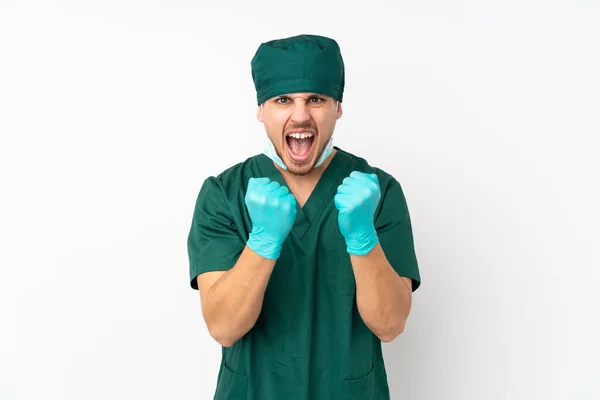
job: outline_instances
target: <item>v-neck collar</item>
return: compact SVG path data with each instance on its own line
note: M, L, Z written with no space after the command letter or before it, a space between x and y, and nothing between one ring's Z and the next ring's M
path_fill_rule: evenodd
M351 159L346 152L335 146L336 151L327 167L324 170L315 187L306 201L303 207L297 204L297 215L293 230L301 239L308 230L311 224L326 207L326 201L333 202L334 194L344 178L349 172L352 166ZM261 169L264 175L273 181L277 181L281 186L288 186L281 173L268 156L261 154Z

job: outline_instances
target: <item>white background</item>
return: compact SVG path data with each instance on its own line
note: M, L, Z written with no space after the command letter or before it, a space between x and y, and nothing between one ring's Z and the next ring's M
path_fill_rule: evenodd
M404 188L410 208L423 285L415 294L413 309L405 333L384 347L393 400L600 399L599 258L598 137L600 133L600 4L595 1L470 1L356 2L256 2L207 4L201 1L15 1L0 0L0 16L0 325L0 400L17 399L212 399L221 349L208 335L201 317L198 293L189 287L186 241L196 196L203 179L263 150L266 136L257 118L249 63L260 42L306 32L332 36L340 43L347 68L344 115L337 125L335 144L359 155L396 176Z

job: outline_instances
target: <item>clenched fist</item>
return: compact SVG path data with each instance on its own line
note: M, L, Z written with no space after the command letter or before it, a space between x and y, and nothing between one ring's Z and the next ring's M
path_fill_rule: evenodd
M275 259L279 257L282 245L292 228L296 218L296 200L287 187L280 185L277 181L272 181L268 178L250 178L245 198L245 202L252 222L252 227L247 246L263 258Z
M379 240L374 225L374 214L381 196L378 179L375 174L368 174L354 170L343 182L337 189L337 193L334 199L335 205L339 211L338 216L338 222L341 234L345 237L348 253L354 255L364 255L370 252Z

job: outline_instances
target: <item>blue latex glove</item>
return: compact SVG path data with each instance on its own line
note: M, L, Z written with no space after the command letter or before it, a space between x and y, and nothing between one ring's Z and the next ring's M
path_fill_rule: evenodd
M248 238L247 246L263 258L275 259L279 257L282 245L292 228L296 218L296 200L287 187L280 185L277 181L272 181L268 178L249 178L245 201L252 223L252 230Z
M344 179L342 184L338 187L336 196L334 198L335 206L339 210L338 217L338 222L341 233L345 239L348 253L354 255L364 255L370 252L379 241L378 235L374 226L374 214L381 196L378 179L375 174L368 174L357 171L353 171L348 177Z

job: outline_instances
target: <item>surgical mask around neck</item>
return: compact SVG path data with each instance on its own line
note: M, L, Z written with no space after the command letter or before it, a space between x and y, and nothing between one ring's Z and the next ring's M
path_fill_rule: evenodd
M276 150L271 140L267 138L267 144L263 150L263 154L267 156L283 169L287 171L287 167L285 164L277 154Z
M329 156L332 153L333 149L333 134L331 137L325 146L325 147L314 167L314 168L318 167L323 164L323 163Z

